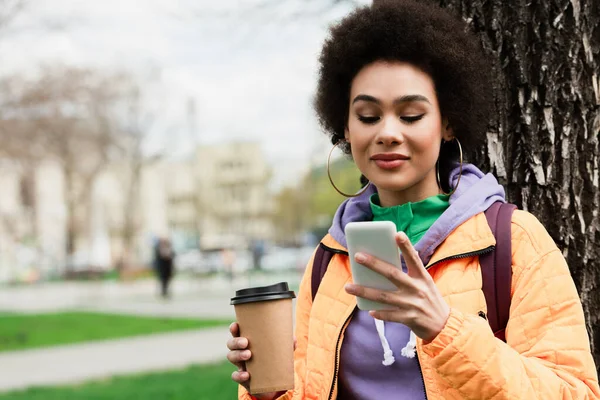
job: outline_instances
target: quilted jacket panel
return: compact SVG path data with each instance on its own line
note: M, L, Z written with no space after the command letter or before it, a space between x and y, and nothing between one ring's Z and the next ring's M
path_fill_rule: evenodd
M429 399L600 399L600 391L594 363L591 354L581 304L564 258L547 232L535 217L525 211L514 211L512 222L512 298L509 321L506 330L506 343L495 338L486 320L477 315L480 310L486 312L479 261L476 256L449 260L444 258L480 250L496 243L483 214L475 216L456 229L438 248L429 264L429 271L451 310L446 326L431 343L425 344L419 339L417 349L427 393ZM348 319L356 305L355 299L344 291L344 285L351 280L348 258L343 255L334 255L313 304L311 296L311 259L302 281L297 302L296 333L298 344L295 354L296 387L278 399L328 399L337 397L336 356ZM322 242L330 247L344 249L328 235ZM240 387L240 400L253 398Z

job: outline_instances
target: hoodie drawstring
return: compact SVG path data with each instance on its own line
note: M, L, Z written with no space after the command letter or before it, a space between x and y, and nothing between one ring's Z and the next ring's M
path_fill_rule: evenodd
M382 362L383 365L386 366L392 365L395 361L393 353L385 336L385 330L384 321L376 319L374 319L376 327L384 352L384 359Z
M415 358L416 354L416 337L415 333L411 330L410 332L410 336L409 341L407 344L401 351L402 356L403 356L407 358Z
M384 358L382 362L383 365L386 366L392 365L395 361L393 353L385 336L385 328L384 321L380 320L374 318L375 323L378 335L381 342L384 353ZM407 358L415 358L416 354L416 336L412 330L410 332L409 342L406 345L401 351L401 355Z

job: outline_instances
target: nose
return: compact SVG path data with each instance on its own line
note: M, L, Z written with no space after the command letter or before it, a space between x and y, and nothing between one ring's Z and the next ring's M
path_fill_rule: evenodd
M402 125L397 117L393 116L385 117L380 125L380 129L377 134L376 139L377 143L387 146L396 145L400 144L404 142L404 137L402 131Z

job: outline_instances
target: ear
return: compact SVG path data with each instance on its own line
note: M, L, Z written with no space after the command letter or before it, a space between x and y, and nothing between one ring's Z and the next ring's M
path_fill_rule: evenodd
M344 135L346 143L350 143L350 137L348 127L345 127Z
M455 138L453 130L447 118L442 119L442 139L447 142L452 140Z

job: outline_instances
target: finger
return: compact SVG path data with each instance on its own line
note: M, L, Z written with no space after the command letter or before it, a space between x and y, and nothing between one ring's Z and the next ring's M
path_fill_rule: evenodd
M228 349L231 350L243 350L247 348L248 346L248 339L243 337L236 337L228 340L227 345Z
M360 252L355 254L355 260L360 264L384 276L398 287L400 288L406 285L411 285L409 277L398 267L383 261L375 257Z
M227 357L228 361L233 364L234 364L243 370L244 369L244 363L251 358L251 352L248 350L235 350L228 352Z
M408 322L402 313L398 313L398 310L378 310L374 311L369 311L369 314L374 318L379 320L393 322L397 322L405 324Z
M412 278L424 278L429 275L425 268L419 255L415 248L414 248L406 234L403 232L398 232L395 237L396 242L400 249L404 260L407 266L408 271L408 275Z
M232 380L240 384L242 384L246 383L249 379L249 373L246 371L234 371L232 374Z
M392 305L398 307L402 305L400 297L394 292L370 288L364 286L352 284L348 284L344 287L348 293L359 297L377 302Z
M233 337L238 337L239 335L239 326L237 322L233 322L229 327L230 332Z

